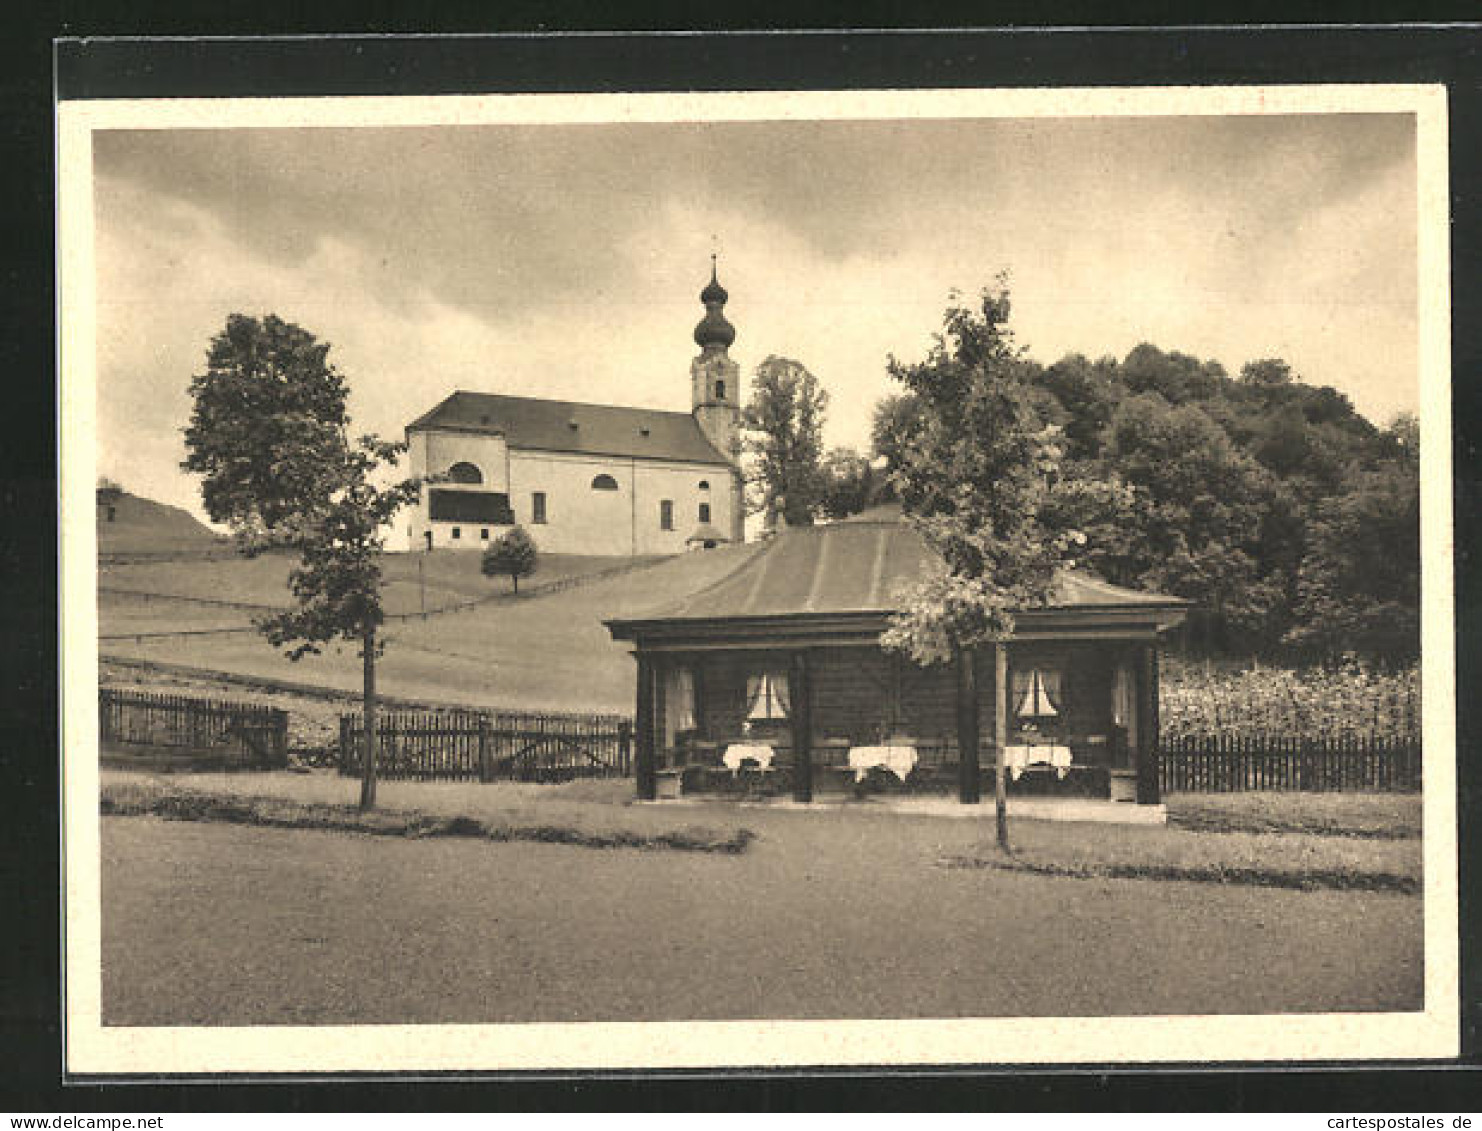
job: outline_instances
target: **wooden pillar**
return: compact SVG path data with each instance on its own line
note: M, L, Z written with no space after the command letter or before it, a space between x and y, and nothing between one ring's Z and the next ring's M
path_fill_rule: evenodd
M955 655L957 724L959 757L959 799L962 804L977 804L980 800L979 718L976 673L976 654L974 650L958 648Z
M668 688L671 659L668 655L654 656L654 705L654 765L656 770L669 768L670 749L671 745L669 727L670 710L668 702Z
M694 726L696 734L703 738L711 737L705 722L706 700L704 653L696 653L691 664L693 687L693 696Z
M636 721L635 732L636 762L635 773L637 797L641 800L654 800L656 795L655 730L655 669L653 657L640 650L638 654Z
M890 725L890 733L882 737L890 738L890 734L904 733L904 721L902 716L903 694L903 684L902 659L899 653L892 651L888 653L890 682L885 716Z
M793 652L791 662L790 685L793 758L793 795L796 802L811 803L813 778L811 745L812 739L812 692L809 654L805 649Z
M1159 725L1159 651L1156 641L1141 645L1138 669L1138 716L1136 754L1136 795L1138 804L1159 804L1160 797L1158 757Z

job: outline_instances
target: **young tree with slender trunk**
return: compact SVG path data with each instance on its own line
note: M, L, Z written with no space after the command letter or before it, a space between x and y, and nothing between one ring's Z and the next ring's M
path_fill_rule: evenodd
M1039 518L1062 457L1057 429L1041 427L1023 382L1024 364L1009 327L1010 299L1001 277L997 288L984 291L977 311L962 305L955 294L944 316L944 327L924 361L907 365L891 357L888 371L915 399L910 443L902 446L892 475L907 517L940 558L940 568L908 591L881 643L924 665L952 662L957 666L962 800L974 803L978 797L976 655L981 645L992 644L995 658L995 800L998 844L1008 850L1004 769L1006 719L1005 646L1014 631L1014 610L1042 606L1051 601L1057 572L1077 534L1049 529Z
M522 526L515 525L486 548L481 559L481 572L487 577L508 576L511 580L514 592L518 594L518 582L520 578L532 575L535 571L538 555L537 547Z
M337 639L357 643L363 664L364 744L360 808L373 809L376 797L376 708L375 661L383 647L376 634L384 619L379 558L384 545L384 529L400 508L416 499L421 483L411 478L385 487L375 482L381 470L395 466L405 446L365 436L352 443L347 436L346 384L327 359L329 347L304 330L270 315L261 321L235 313L211 344L206 372L192 378L193 412L185 437L188 456L181 466L202 476L202 498L212 520L229 524L242 551L251 555L273 546L297 550L301 561L288 578L295 605L256 622L269 640L295 661Z

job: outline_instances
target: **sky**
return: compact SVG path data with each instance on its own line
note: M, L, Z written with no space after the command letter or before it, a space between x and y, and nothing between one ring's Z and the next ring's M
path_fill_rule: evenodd
M94 136L98 471L132 491L203 514L197 482L180 471L191 380L230 313L277 314L332 344L330 358L349 379L354 428L400 438L405 424L457 389L688 410L693 328L715 250L743 375L773 353L803 362L830 393L826 442L866 449L872 405L893 390L885 360L922 358L953 289L972 296L1007 271L1017 340L1046 365L1069 353L1123 356L1140 341L1218 361L1233 375L1253 358L1283 357L1307 383L1336 386L1378 425L1418 406L1415 129L1411 115L1312 114L1283 116L187 129L97 131Z

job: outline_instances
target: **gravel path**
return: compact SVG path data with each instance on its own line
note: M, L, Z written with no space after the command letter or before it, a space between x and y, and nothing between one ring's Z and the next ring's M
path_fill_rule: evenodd
M105 1023L143 1025L1079 1015L1416 1009L1421 1005L1421 899L1404 895L1289 891L1171 882L1077 880L935 866L940 854L966 848L977 834L971 823L860 814L747 814L762 836L741 858L459 841L410 841L129 818L103 820L103 998Z

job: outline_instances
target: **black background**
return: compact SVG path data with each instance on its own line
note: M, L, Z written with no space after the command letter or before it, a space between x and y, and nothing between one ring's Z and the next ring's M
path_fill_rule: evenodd
M1200 19L1288 20L1288 26L876 32L786 34L782 27L888 26L909 17L923 26L959 27L962 10L863 3L840 13L817 6L760 13L743 5L609 10L609 5L396 5L220 4L69 4L8 16L0 84L6 154L3 369L8 428L0 445L0 773L0 866L7 906L5 983L0 995L0 1110L57 1113L87 1111L556 1109L737 1110L865 1109L1438 1111L1480 1108L1476 868L1477 716L1468 693L1479 681L1478 451L1482 314L1475 287L1482 230L1476 199L1482 116L1482 34L1476 26L1295 27L1293 19L1373 21L1397 18L1394 4L1204 6ZM60 1022L55 355L53 272L53 80L62 98L600 91L1441 81L1449 86L1452 172L1453 390L1462 870L1464 1059L1448 1065L1179 1067L1142 1070L803 1073L491 1078L341 1078L331 1081L63 1083ZM1151 25L1189 16L1166 5L1017 5L998 5L995 20ZM70 39L88 36L251 36L436 31L461 38ZM613 34L484 36L471 33L728 27L732 34L617 37ZM1470 5L1410 5L1404 18L1464 19Z

